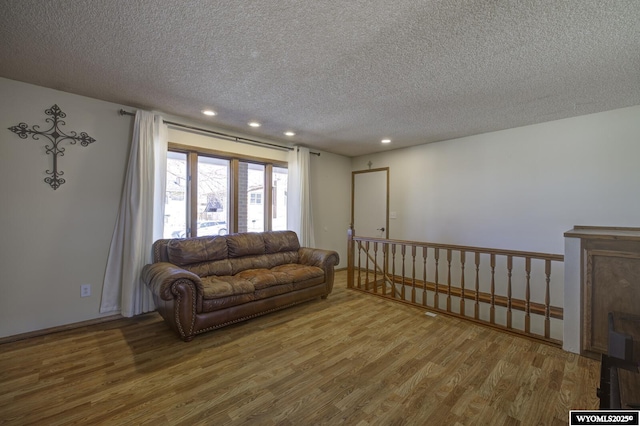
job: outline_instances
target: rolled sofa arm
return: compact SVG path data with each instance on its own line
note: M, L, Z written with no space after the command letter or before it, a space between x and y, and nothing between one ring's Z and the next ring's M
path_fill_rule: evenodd
M201 280L199 276L193 273L166 262L160 262L158 263L148 264L143 267L142 274L142 278L152 292L164 300L172 300L174 296L171 291L173 283L181 279L186 279L191 280L199 291L203 289Z
M339 256L337 252L329 250L318 249L305 247L301 247L299 250L299 261L301 264L320 267L324 271L326 280L325 284L326 286L326 291L322 298L325 299L332 292L334 280L334 268L339 262Z
M318 249L314 248L302 247L299 250L299 255L300 263L306 265L319 267L323 269L331 268L339 264L339 256L337 252L329 250Z

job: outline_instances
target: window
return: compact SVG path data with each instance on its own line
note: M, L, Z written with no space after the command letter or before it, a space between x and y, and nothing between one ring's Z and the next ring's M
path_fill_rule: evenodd
M170 144L167 160L167 179L164 238L181 238L189 236L220 235L235 232L258 232L266 230L286 230L286 201L287 171L286 164L255 158L241 158L228 154L210 151L174 144Z
M260 232L265 230L265 212L262 203L262 196L265 185L265 166L261 164L250 163L242 160L239 164L239 174L238 197L245 202L240 204L238 210L238 228L239 232Z
M184 153L170 151L167 155L167 167L165 205L164 238L172 238L183 237L187 226L186 204L187 180L187 155Z
M277 167L273 167L272 174L272 207L271 211L272 223L272 230L287 230L287 194L288 172L287 168Z
M229 187L230 160L198 155L197 162L197 190L194 198L197 198L196 218L197 224L197 233L192 232L192 236L217 235L223 235L228 233Z
M250 204L262 204L262 194L263 193L259 192L249 193L250 197ZM260 192L262 190L262 188L260 188Z

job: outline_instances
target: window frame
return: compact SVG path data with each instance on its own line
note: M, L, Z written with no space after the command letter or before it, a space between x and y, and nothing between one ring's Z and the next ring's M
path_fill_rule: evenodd
M264 176L262 200L263 205L264 231L272 230L272 205L273 167L288 169L288 162L239 154L170 142L168 142L168 151L186 154L186 161L187 187L185 196L186 210L186 237L197 237L197 214L198 210L197 189L198 156L213 157L229 161L230 172L229 177L229 194L228 233L238 233L239 191L239 166L241 162L259 164L264 166Z

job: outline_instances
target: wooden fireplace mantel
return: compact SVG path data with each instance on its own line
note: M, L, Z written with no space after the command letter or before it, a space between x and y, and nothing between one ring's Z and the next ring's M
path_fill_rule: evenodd
M588 355L607 354L608 344L608 313L616 311L640 316L640 228L577 226L563 235L567 237L580 239L582 256L581 271L582 315L581 321L582 339L582 352Z
M564 233L565 237L579 238L584 239L595 239L618 240L640 241L640 228L630 227L607 227L585 226L575 226L573 229Z

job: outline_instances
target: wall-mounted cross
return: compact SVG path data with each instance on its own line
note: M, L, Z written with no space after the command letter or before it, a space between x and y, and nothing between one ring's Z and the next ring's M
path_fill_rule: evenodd
M45 145L46 154L52 154L53 158L53 167L52 171L46 169L46 173L52 176L43 179L55 190L64 183L66 179L60 178L65 173L58 171L57 162L57 157L64 155L65 149L58 144L68 139L71 144L75 144L79 141L81 145L86 146L96 141L85 132L81 132L79 136L74 130L67 134L60 130L59 126L67 124L60 118L65 118L66 114L60 110L59 106L55 104L49 109L45 110L45 114L52 116L44 121L52 123L52 127L44 131L39 131L39 126L35 125L30 130L26 123L21 123L16 126L9 127L9 130L17 134L20 138L26 139L30 134L34 140L39 140L39 136L44 136L52 142L52 145Z

